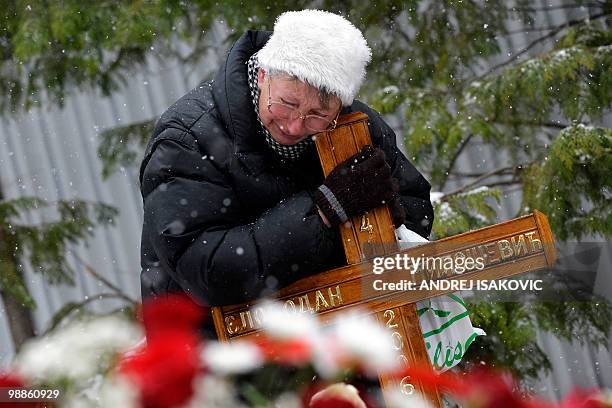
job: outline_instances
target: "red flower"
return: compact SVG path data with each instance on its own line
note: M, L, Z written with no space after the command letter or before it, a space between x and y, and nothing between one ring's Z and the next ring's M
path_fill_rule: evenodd
M199 340L197 330L205 315L205 309L184 295L170 295L163 298L154 299L144 302L142 309L142 316L147 336L146 346L123 360L120 364L119 371L126 375L138 387L142 405L147 408L170 407L181 405L190 400L193 394L193 380L200 369Z
M127 376L138 387L142 406L148 408L167 408L181 405L190 400L193 394L193 385L194 379L199 369L199 350L197 337L191 333L176 331L168 333L165 337L156 336L154 341L149 341L145 348L121 362L119 371Z
M28 386L23 379L18 376L14 373L0 372L0 388L25 388ZM8 408L12 407L19 408L44 408L52 405L48 403L44 402L22 402L11 404L13 403L4 402L6 403L0 403L0 406Z
M156 298L148 300L143 303L141 314L148 340L152 340L155 337L159 336L163 337L167 336L169 331L187 331L195 333L197 329L204 321L206 314L206 309L196 303L185 295L171 294L161 298Z
M295 339L289 340L284 340L274 339L264 335L263 335L257 339L255 344L259 347L264 357L267 361L271 361L278 364L283 364L296 366L300 366L308 363L311 361L312 353L312 348L307 342Z
M15 374L6 372L0 372L0 388L11 388L26 387L25 383L20 377Z
M464 381L466 388L462 396L458 396L464 401L468 401L470 405L482 408L520 408L543 407L542 404L533 400L527 400L519 391L518 387L511 376L490 370L477 370L467 374Z
M597 399L600 395L599 390L595 389L591 390L587 390L575 389L571 393L567 395L565 399L560 403L559 408L603 408L607 406L601 401Z
M341 397L331 396L327 397L323 397L313 401L312 399L309 405L309 408L355 408L360 406L356 405L352 402L345 399Z
M392 376L398 379L408 376L421 384L425 391L432 391L437 389L444 393L455 396L462 396L468 394L469 388L462 378L451 372L447 372L443 374L438 373L429 366L415 366L417 365L403 368Z
M480 408L542 408L549 405L539 400L525 398L519 391L518 387L511 376L491 370L476 370L460 376L451 372L438 374L429 367L407 367L394 376L398 378L408 375L421 384L426 391L437 389L468 406Z
M308 408L366 408L366 404L361 398L358 391L354 386L342 383L338 383L329 386L318 392L311 398L309 403Z

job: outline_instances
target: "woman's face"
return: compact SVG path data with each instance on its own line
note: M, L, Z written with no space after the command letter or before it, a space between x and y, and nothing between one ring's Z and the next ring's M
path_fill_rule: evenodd
M259 114L264 126L270 133L273 139L282 145L293 145L303 140L316 132L307 128L303 118L299 117L292 119L283 119L271 112L268 106L269 99L274 103L281 103L286 107L290 107L299 111L300 116L312 115L331 122L336 118L341 108L341 100L335 96L331 96L327 104L322 104L317 88L287 76L276 76L272 77L265 75L264 70L260 68L258 76L258 85L260 89L259 108Z

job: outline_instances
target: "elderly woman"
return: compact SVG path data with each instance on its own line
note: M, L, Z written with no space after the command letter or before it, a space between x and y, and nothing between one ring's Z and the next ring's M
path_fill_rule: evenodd
M434 218L429 196L430 185L397 148L395 134L376 112L354 98L362 82L371 53L361 32L345 19L337 15L316 10L283 13L277 20L273 32L248 31L233 45L226 60L213 81L203 83L179 100L162 115L149 142L140 171L141 188L144 201L144 223L142 237L142 298L173 292L186 292L201 304L220 305L245 301L276 290L302 277L338 266L345 262L337 226L352 216L390 202L396 225L403 224L426 238ZM311 135L334 127L339 115L356 111L367 113L374 147L367 146L353 159L339 165L328 177L324 179Z

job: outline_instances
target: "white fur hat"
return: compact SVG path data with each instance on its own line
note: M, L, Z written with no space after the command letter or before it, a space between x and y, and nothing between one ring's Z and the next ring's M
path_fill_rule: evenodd
M371 59L371 52L360 30L347 20L339 15L319 10L303 10L282 13L276 20L273 33L267 43L257 54L260 66L267 72L281 71L294 76L321 90L336 95L341 99L343 106L351 105L365 77L365 67Z

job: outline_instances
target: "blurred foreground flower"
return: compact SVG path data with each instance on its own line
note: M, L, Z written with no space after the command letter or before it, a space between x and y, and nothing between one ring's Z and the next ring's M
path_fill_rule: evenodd
M143 407L172 407L187 403L193 394L193 381L199 369L199 345L192 334L175 332L166 338L148 342L146 346L140 351L123 360L118 370L135 385L139 393Z
M55 406L66 408L115 407L128 408L187 408L269 406L288 408L358 408L373 407L369 396L344 383L344 378L352 372L375 379L381 373L398 378L408 376L429 390L434 388L467 408L554 408L612 408L610 396L598 390L573 392L559 405L524 396L512 378L504 373L482 370L461 374L450 372L440 375L428 367L399 368L388 331L364 312L342 316L323 327L309 314L290 315L278 304L268 304L262 318L263 330L255 340L243 340L230 343L203 342L197 334L205 312L191 300L178 297L169 297L143 306L142 313L148 341L143 341L142 330L135 324L114 315L75 323L28 343L18 355L10 373L0 374L0 387L32 387L61 388L63 398ZM387 403L396 408L430 408L428 400L416 394L407 396L398 392L386 395ZM273 393L265 385L275 385Z
M524 395L515 381L509 374L489 369L479 369L461 375L451 372L438 374L429 367L408 367L395 374L396 378L401 378L407 375L421 382L426 389L437 389L466 408L612 408L612 400L602 390L592 390L588 391L576 389L558 404L547 402L537 398Z
M10 373L1 373L0 371L0 388L9 388L24 387L25 385L24 381L18 376L16 374Z
M179 406L188 402L194 393L194 381L199 371L203 369L200 363L200 340L197 334L198 326L203 320L204 310L185 296L171 295L154 301L150 300L143 305L142 314L147 336L146 344L139 349L126 355L119 365L118 371L137 388L142 408L161 408Z
M212 371L218 374L223 375L242 374L259 368L263 363L263 356L260 349L251 343L243 341L234 343L208 343L202 353L203 364Z
M352 385L341 383L336 383L316 393L311 399L309 403L309 408L366 408L366 405L360 397L357 389Z
M264 317L262 323L263 335L257 342L266 357L282 364L299 365L311 363L321 377L331 379L347 368L356 368L368 376L375 378L379 372L387 372L398 368L398 353L393 347L388 331L364 311L347 313L336 318L326 327L321 327L315 317L310 314L289 315L282 305L268 301L262 309Z
M105 372L114 364L117 354L122 352L137 344L142 335L140 328L124 319L117 316L106 316L91 320L78 321L43 337L33 339L24 345L14 361L14 370L30 383L39 384L62 382L73 383L86 382L100 372Z
M349 363L353 363L371 377L376 377L379 372L389 372L399 367L399 353L393 346L392 338L387 330L372 317L363 313L353 312L336 318L330 327L331 342L337 343L332 348L337 355L340 365L345 366Z
M141 311L141 318L143 322L147 338L149 342L159 338L163 340L168 338L171 333L178 332L195 335L199 326L204 323L206 313L206 309L200 306L186 296L175 294L170 294L161 298L146 300L142 306Z

